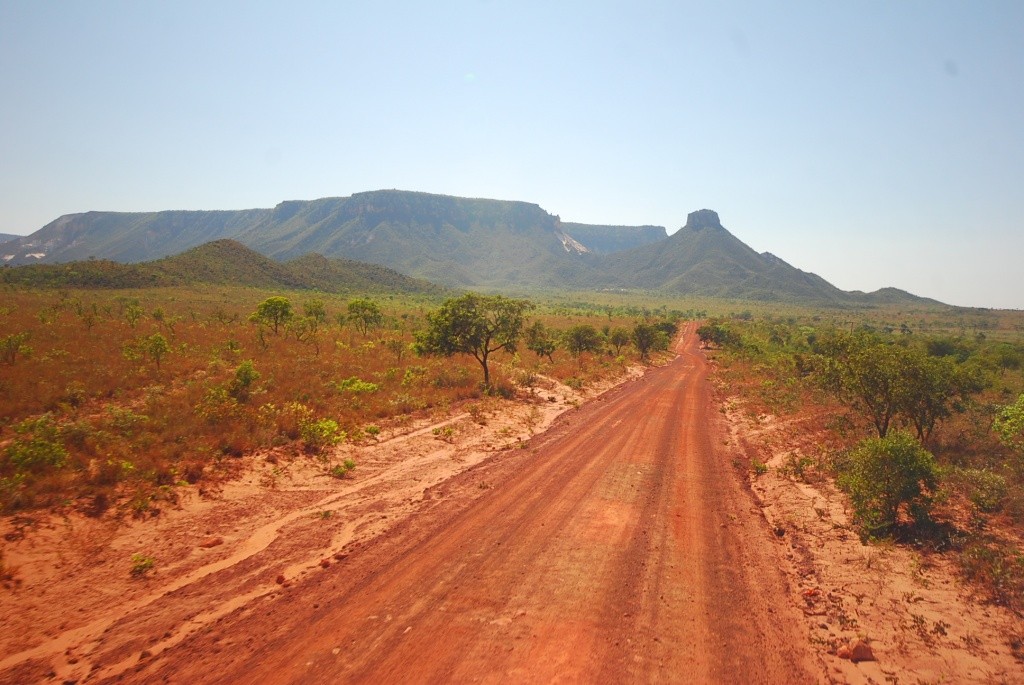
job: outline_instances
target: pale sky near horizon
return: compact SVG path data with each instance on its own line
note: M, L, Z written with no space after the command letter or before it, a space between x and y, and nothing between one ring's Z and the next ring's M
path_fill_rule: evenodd
M768 251L849 291L893 286L956 305L1024 309L1024 2L529 2L61 2L0 0L0 232L29 234L61 215L92 210L239 209L386 188L533 202L566 221L680 227L691 210L714 208L729 231L758 251Z

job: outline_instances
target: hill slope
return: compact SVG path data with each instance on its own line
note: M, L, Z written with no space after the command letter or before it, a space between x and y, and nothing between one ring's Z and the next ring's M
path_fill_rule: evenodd
M606 283L619 283L628 287L693 295L767 301L778 300L839 304L852 303L856 298L832 285L817 275L800 270L770 253L759 254L722 227L718 213L705 209L689 213L685 226L664 240L605 257L601 263ZM870 302L870 296L865 295L862 301Z
M328 292L383 292L434 293L442 291L436 285L406 276L385 267L346 260L331 260L318 255L308 255L287 263L277 262L256 252L236 241L221 239L193 248L180 254L150 262L127 264L106 260L91 260L61 264L31 264L0 269L0 282L38 287L127 288L201 284L237 285L261 288L316 289Z
M84 260L93 257L125 262L145 261L180 253L189 248L214 240L233 236L264 218L270 210L256 209L235 211L171 211L146 213L92 212L62 216L34 233L2 245L3 259L12 264Z

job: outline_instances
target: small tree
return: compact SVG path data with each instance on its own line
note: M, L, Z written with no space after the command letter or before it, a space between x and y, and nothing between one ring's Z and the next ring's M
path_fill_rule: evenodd
M851 336L841 336L827 343L828 355L819 373L819 379L824 386L835 394L839 400L865 414L872 422L879 437L885 438L893 420L907 396L907 373L910 366L911 353L907 348L881 340L871 334L859 333Z
M565 348L574 359L578 359L585 352L596 352L601 349L603 341L601 336L597 330L592 326L587 324L580 324L572 327L565 331L563 335L563 345Z
M8 335L0 339L0 361L13 366L18 356L28 356L32 350L26 343L30 336L28 332L23 332Z
M903 372L903 386L898 405L898 412L915 428L918 439L927 445L936 423L948 417L955 411L963 411L969 398L982 391L986 383L976 368L958 363L950 356L934 357L919 352L908 355Z
M356 328L363 336L367 335L370 329L380 326L383 322L383 314L377 304L371 300L363 299L357 299L348 303L347 307L348 315L348 320L352 322Z
M129 303L124 310L124 316L130 327L134 329L137 325L138 322L144 314L143 308L136 303Z
M276 336L281 328L293 317L293 310L290 301L282 296L275 296L266 299L258 305L257 310L250 316L250 320L260 325L267 326L271 328Z
M325 322L327 318L326 309L323 299L313 299L303 303L303 311L305 318L309 319L319 326Z
M400 365L405 354L409 346L405 341L399 338L387 338L382 343L385 348L395 356L396 364Z
M527 349L535 353L538 358L542 357L547 357L549 361L553 363L553 354L557 347L557 340L553 332L540 321L536 320L525 330L525 342Z
M634 328L629 337L640 354L642 360L648 360L651 350L663 349L668 347L668 338L664 332L654 325L640 322Z
M162 361L172 349L163 334L157 333L142 340L142 352L153 361L159 371Z
M624 328L617 327L610 330L608 334L608 342L614 348L616 356L621 355L621 348L630 343L631 336L629 331Z
M529 301L512 299L499 296L485 296L469 293L460 297L446 300L439 309L427 314L427 328L416 336L416 348L419 353L446 356L463 353L472 355L481 365L484 376L484 387L490 390L489 356L500 349L514 353L522 331L524 313L533 306Z
M321 454L326 448L334 446L343 441L347 435L340 428L337 422L332 419L324 419L317 420L309 419L299 423L299 434L304 444L304 450L311 454Z
M716 345L720 347L730 346L739 344L740 338L738 334L724 323L716 321L710 321L697 329L698 337L705 346Z
M929 518L931 503L930 493L934 491L937 483L937 468L933 457L911 434L901 431L893 431L885 437L864 439L850 454L848 463L842 466L838 483L850 495L854 510L854 516L866 537L886 535L896 526L901 506L906 505L910 516L919 524Z

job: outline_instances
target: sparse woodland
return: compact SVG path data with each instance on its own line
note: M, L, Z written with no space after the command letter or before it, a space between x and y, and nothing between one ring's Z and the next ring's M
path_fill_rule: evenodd
M344 441L372 444L383 422L400 423L422 412L444 412L462 403L498 402L517 396L530 401L542 401L533 388L555 380L579 387L616 373L648 356L608 333L658 322L667 331L682 314L570 304L526 308L523 328L531 327L532 338L517 329L513 342L491 355L487 389L477 360L457 348L440 350L451 356L420 355L414 342L425 333L430 313L441 305L440 298L421 295L331 296L312 291L283 292L212 286L200 291L182 288L111 291L28 290L10 287L3 294L0 316L0 507L7 514L42 507L74 508L95 515L153 515L176 502L180 488L198 487L233 474L237 457L262 451L321 460L326 472L340 477L355 465L335 464L330 447ZM563 330L586 325L596 342L585 349L565 351Z
M1024 616L1024 553L1021 543L1024 515L1024 343L1019 320L995 314L968 322L954 312L916 316L894 312L887 317L763 316L724 317L707 322L698 332L721 367L719 372L733 391L738 391L751 417L802 415L817 422L819 453L794 457L786 468L790 477L801 479L830 478L848 494L854 523L865 542L886 538L932 551L957 555L963 575L982 586L990 599ZM752 465L756 474L766 468L761 463Z

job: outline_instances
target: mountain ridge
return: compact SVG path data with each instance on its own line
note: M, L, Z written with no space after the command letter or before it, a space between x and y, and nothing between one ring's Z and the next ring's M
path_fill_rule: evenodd
M671 235L660 226L607 226L566 222L533 203L511 200L495 200L395 190L379 190L307 201L289 199L269 209L152 212L146 213L89 212L62 216L31 235L0 244L0 257L8 264L62 261L98 257L125 262L140 262L176 254L213 240L232 239L265 256L284 263L311 253L379 265L452 288L580 289L619 288L760 301L794 301L837 305L906 302L936 302L894 289L884 289L877 294L842 291L814 273L801 271L771 253L757 253L727 230L713 209L691 211L684 226Z

